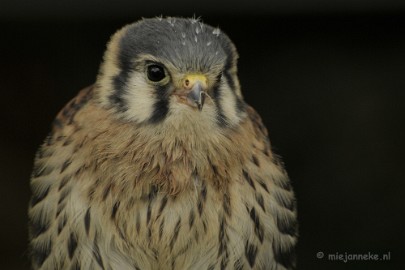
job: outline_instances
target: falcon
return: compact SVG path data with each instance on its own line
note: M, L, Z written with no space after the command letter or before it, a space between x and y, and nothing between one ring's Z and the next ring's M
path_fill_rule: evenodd
M244 102L237 74L237 51L228 36L218 29L205 24L198 19L168 17L144 19L124 27L114 34L109 41L95 84L81 91L62 109L54 121L51 132L37 152L31 179L32 196L29 207L29 237L32 269L205 269L294 269L297 232L296 202L292 186L280 160L272 151L267 131L255 110Z

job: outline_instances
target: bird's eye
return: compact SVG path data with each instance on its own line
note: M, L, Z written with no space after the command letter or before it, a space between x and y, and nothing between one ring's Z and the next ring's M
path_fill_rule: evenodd
M166 76L164 68L161 66L156 64L152 64L147 67L147 73L148 79L154 82L158 82L165 78Z

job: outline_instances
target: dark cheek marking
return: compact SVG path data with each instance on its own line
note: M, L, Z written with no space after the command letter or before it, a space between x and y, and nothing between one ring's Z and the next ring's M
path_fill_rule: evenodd
M221 91L219 85L218 85L214 87L213 95L214 97L214 101L216 106L217 112L217 124L221 127L225 127L228 125L228 121L226 117L223 112L223 110L221 104L222 99L221 95Z
M234 80L232 76L229 72L230 71L227 71L223 74L225 74L225 79L228 85L232 91L233 96L234 95L236 102L235 107L236 112L240 114L246 111L246 103L238 96L237 96L235 87L236 87L235 81Z
M154 105L154 109L152 115L149 120L149 122L153 124L156 123L160 122L165 119L169 111L169 106L168 97L167 92L168 94L169 88L167 87L156 87L155 90L157 94L157 100L155 104Z
M235 83L233 79L231 73L230 75L229 71L225 71L227 72L224 72L224 76L228 84L232 91L235 91Z
M114 90L112 94L110 95L109 99L112 104L116 106L114 107L120 112L124 112L128 110L128 107L123 97L125 91L126 83L128 79L129 73L128 75L128 71L121 71L118 75L113 78L113 82Z
M155 103L154 108L153 116L150 118L150 122L155 123L162 121L164 119L168 112L168 101L166 100L160 100Z
M246 104L240 97L236 97L236 104L237 112L241 113L246 111Z

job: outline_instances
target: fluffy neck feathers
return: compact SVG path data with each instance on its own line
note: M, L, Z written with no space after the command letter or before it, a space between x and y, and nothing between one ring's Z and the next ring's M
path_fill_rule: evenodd
M198 124L190 122L193 118L185 117L179 121L178 115L176 124L169 119L166 123L155 125L138 125L117 120L111 112L103 110L94 104L90 104L82 112L82 116L93 119L94 126L83 126L83 134L90 134L89 139L93 141L93 149L88 149L90 166L95 166L99 179L113 180L123 189L134 188L145 185L154 185L171 194L175 194L194 186L193 180L196 175L201 179L212 183L220 189L241 173L242 165L247 158L251 145L247 143L252 135L251 123L245 120L238 126L232 129L222 129L202 123Z

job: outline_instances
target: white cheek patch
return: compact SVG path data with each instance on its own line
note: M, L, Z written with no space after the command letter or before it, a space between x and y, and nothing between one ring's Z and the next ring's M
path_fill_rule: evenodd
M152 116L154 109L154 105L156 101L156 96L155 89L149 84L145 80L144 75L139 73L134 73L129 79L126 85L125 90L124 99L128 107L128 109L125 114L126 118L132 121L139 122L143 122L148 120Z

